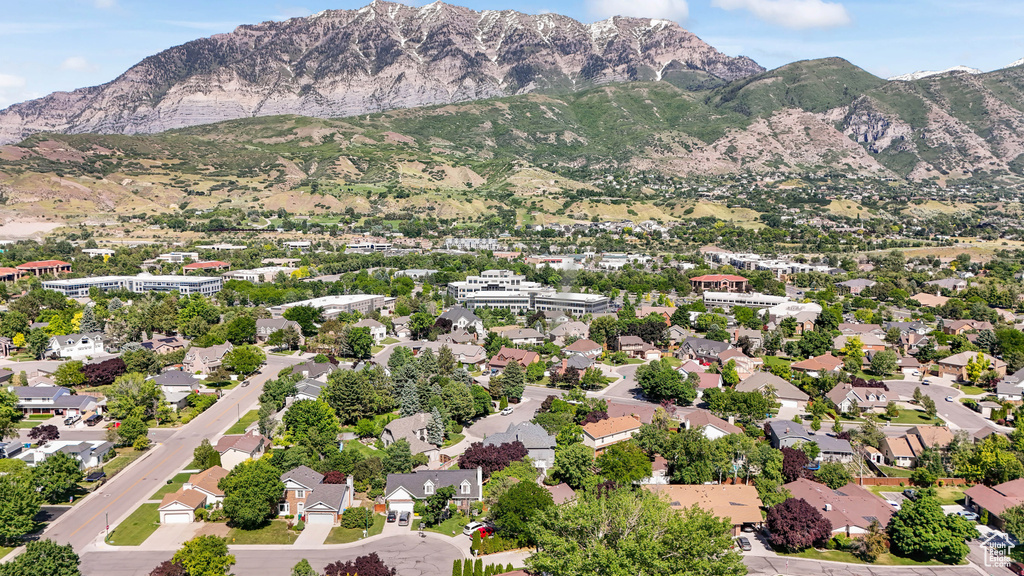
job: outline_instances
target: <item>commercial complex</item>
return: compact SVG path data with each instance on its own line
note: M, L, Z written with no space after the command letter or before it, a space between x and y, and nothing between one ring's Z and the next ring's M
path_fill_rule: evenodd
M278 274L282 273L288 276L297 270L297 268L284 266L268 266L258 268L243 270L237 270L224 273L221 277L226 280L240 280L255 283L273 282Z
M789 298L781 296L776 296L759 293L708 292L703 292L704 305L709 309L716 307L721 307L744 306L752 308L770 308L790 302Z
M45 281L41 284L44 289L57 291L71 298L87 297L91 288L95 287L101 290L125 289L134 293L157 292L170 292L175 291L183 295L199 294L211 295L221 291L223 281L218 277L167 275L153 275L144 273L134 276L102 276L85 278Z
M378 309L385 313L392 313L396 298L379 295L332 295L307 300L288 303L267 308L275 318L282 317L285 311L295 306L309 306L323 309L323 319L331 319L342 313L349 313L358 312L365 314Z
M507 270L487 270L479 276L469 276L465 281L453 282L448 285L448 292L455 300L469 309L484 308L507 308L515 312L540 311L551 311L564 312L575 315L599 313L608 311L611 301L605 296L591 294L571 293L558 293L553 288L534 282L525 281L525 276L516 274Z

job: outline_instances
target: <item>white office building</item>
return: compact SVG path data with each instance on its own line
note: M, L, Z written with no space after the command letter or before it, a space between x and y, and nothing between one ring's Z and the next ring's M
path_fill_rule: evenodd
M101 290L125 289L135 293L156 292L170 292L175 291L183 295L199 294L211 295L221 291L223 281L218 277L211 277L176 275L154 275L143 273L135 276L104 276L74 279L65 279L45 281L41 284L44 289L57 291L71 298L79 298L88 297L90 288L96 287Z
M288 303L268 308L274 318L281 318L285 311L295 306L310 306L323 309L323 319L331 319L342 313L348 313L359 312L365 315L374 310L380 310L385 314L392 314L396 298L379 295L332 295L307 300Z
M716 307L728 308L734 306L745 306L751 308L769 308L790 302L789 298L781 296L775 296L758 293L703 292L704 305L709 309Z
M221 277L225 280L241 280L256 283L273 282L278 273L282 273L288 276L297 270L297 268L285 266L269 266L245 270L237 270L224 273Z
M555 311L568 313L574 315L605 312L609 309L610 301L607 297L599 295L574 293L558 293L554 289L535 282L525 281L525 276L516 274L507 270L488 270L477 276L467 277L466 281L449 283L448 292L455 300L469 309L484 308L507 308L518 313L530 311Z
M539 283L526 281L525 276L516 274L508 270L486 270L479 276L470 276L464 281L448 283L448 294L459 301L480 292L514 292L521 293L540 292L551 289Z

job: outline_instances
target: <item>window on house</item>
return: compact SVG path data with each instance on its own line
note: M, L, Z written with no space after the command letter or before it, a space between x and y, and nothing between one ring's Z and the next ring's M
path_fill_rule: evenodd
M289 514L289 505L286 501L285 503L280 503L279 506L279 513L282 514Z
M429 495L435 494L434 493L434 487L432 483L431 482L427 482L424 486L424 494Z
M305 490L295 490L295 497L298 498L305 498Z
M470 492L470 485L468 481L464 481L461 485L461 494L469 494Z

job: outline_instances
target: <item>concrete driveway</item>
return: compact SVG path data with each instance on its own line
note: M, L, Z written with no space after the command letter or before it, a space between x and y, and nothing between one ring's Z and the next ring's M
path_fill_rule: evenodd
M142 545L138 547L138 550L166 550L175 551L180 548L183 543L195 537L204 524L200 522L180 524L162 524L157 529Z
M305 527L299 535L294 545L298 547L307 548L313 548L324 544L324 542L334 526L330 524L305 524Z

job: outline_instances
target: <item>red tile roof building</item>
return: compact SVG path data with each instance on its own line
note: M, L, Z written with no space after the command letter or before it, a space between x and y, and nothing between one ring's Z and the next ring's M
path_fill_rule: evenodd
M720 274L712 274L694 277L690 279L691 285L694 290L708 290L730 292L745 292L747 289L747 279L741 276Z
M230 268L230 264L222 261L205 261L203 262L195 262L183 266L183 270L187 273L193 271L218 270L225 270Z
M23 273L38 276L50 274L55 275L71 272L71 264L63 261L55 260L47 260L43 261L27 262L15 268Z

